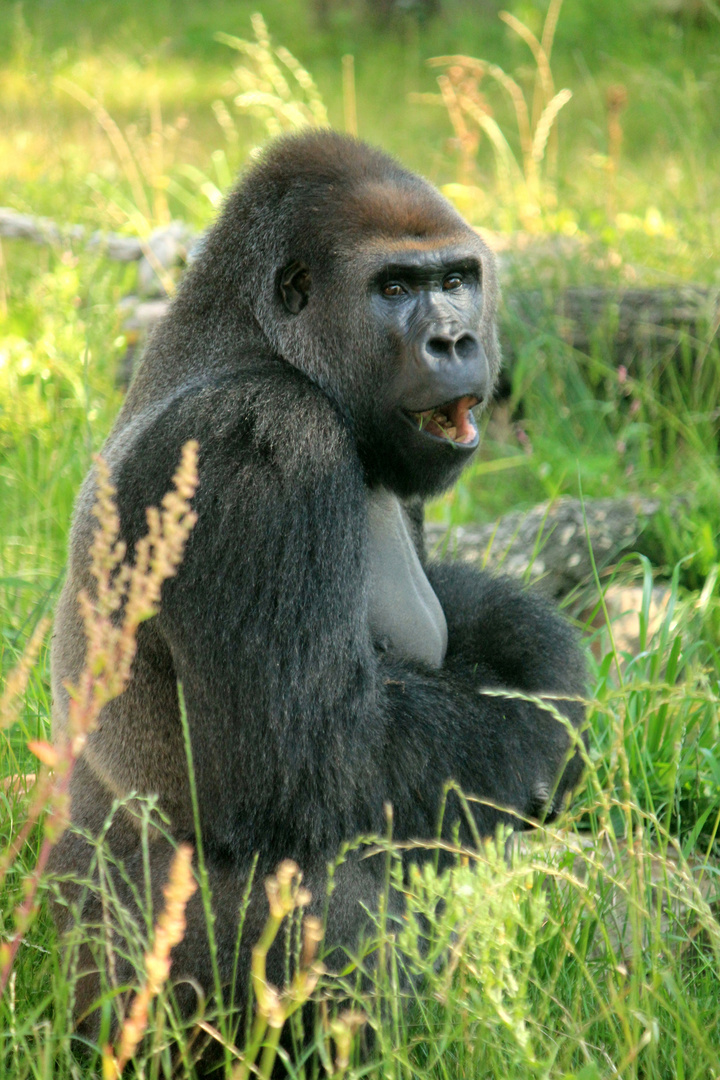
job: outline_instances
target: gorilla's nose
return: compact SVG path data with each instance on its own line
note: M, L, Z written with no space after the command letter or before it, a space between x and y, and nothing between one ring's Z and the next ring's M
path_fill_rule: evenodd
M416 345L414 372L411 391L412 401L420 399L430 405L448 402L462 396L471 396L483 403L491 388L490 370L483 346L474 331L463 329L455 331L441 330L436 326Z
M475 334L467 331L463 331L457 334L437 333L429 337L421 348L422 359L432 367L448 363L471 364L481 356L481 345Z

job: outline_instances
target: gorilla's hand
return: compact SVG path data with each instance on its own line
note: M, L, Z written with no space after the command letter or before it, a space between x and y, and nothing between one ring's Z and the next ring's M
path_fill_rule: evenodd
M442 605L448 626L448 648L445 667L455 680L469 680L480 694L484 688L501 696L495 698L504 709L505 738L499 731L496 748L499 770L524 774L525 780L517 805L528 816L550 818L560 810L564 796L578 781L583 766L579 750L572 751L574 737L565 724L557 719L557 712L579 730L583 722L586 669L576 632L541 598L520 589L514 580L494 577L457 562L429 565L427 575ZM544 704L523 701L522 695L544 698ZM485 702L492 700L484 693Z

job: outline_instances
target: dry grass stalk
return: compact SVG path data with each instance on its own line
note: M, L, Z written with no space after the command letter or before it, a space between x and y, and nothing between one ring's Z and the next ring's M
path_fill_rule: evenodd
M3 777L0 783L3 791L11 796L26 796L33 785L35 784L37 777L37 773L20 773Z
M264 121L269 135L274 137L284 131L298 130L307 126L329 127L329 118L317 86L309 73L289 51L282 47L273 47L265 22L260 14L253 14L251 21L256 40L252 42L222 33L215 34L216 39L241 53L247 60L236 68L234 74L241 91L234 100L240 110L253 113Z
M152 219L152 214L138 166L126 139L116 122L102 104L83 88L70 80L58 76L57 85L86 108L104 131L114 150L130 185L134 203L148 221Z
M609 219L613 220L615 216L616 192L616 178L619 170L621 149L623 137L623 130L620 117L622 112L627 106L628 96L626 87L620 83L609 87L606 93L607 125L608 129L608 152L607 169L608 179L607 202L607 211Z
M335 1070L332 1075L332 1080L343 1080L349 1065L353 1042L358 1031L367 1021L366 1015L358 1010L345 1010L337 1017L330 1021L330 1033L335 1043L336 1054L335 1059Z
M467 184L478 143L476 133L478 129L488 138L494 154L498 177L506 197L511 201L518 198L529 221L536 217L543 196L542 167L545 163L545 176L552 178L556 171L556 122L559 112L572 96L568 88L555 93L550 61L551 49L562 0L551 0L545 22L541 41L516 17L506 12L500 12L500 18L524 40L533 54L537 70L531 108L519 84L497 65L481 59L460 55L438 56L427 61L431 66L447 68L447 74L438 76L440 95L411 95L414 99L442 104L447 109L461 152L461 182ZM518 129L521 159L519 163L480 89L481 82L486 76L494 80L508 96L512 104Z
M16 721L19 704L25 693L33 669L38 657L42 645L50 625L50 618L43 618L38 624L19 662L6 678L5 685L0 696L0 729L6 728Z
M292 860L285 860L279 865L275 874L266 879L265 885L270 911L264 930L252 953L251 968L252 985L257 1005L257 1012L251 1035L241 1063L233 1071L233 1080L248 1080L252 1072L262 1078L270 1078L277 1053L281 1032L288 1018L306 1003L314 991L325 967L316 960L318 947L323 935L322 922L313 916L306 916L303 921L303 940L300 960L289 986L282 992L268 981L266 971L267 956L284 920L298 908L308 906L312 896L301 884L302 876L297 865ZM259 1070L254 1064L264 1044Z
M90 549L92 575L95 580L94 595L83 589L78 597L87 642L84 668L76 685L66 685L70 696L68 730L65 739L54 745L39 739L27 744L43 765L26 822L0 862L0 885L42 812L47 811L43 839L35 869L25 882L24 899L14 913L14 934L0 948L0 993L5 989L20 942L35 913L38 887L52 847L66 829L69 818L69 786L71 774L104 705L123 692L128 682L136 648L136 633L141 622L155 615L159 607L162 583L177 572L186 542L197 517L189 506L197 485L197 442L189 441L182 449L181 461L173 479L173 489L162 500L161 509L151 508L147 510L148 532L135 546L133 565L126 562L126 545L119 539L120 523L115 503L115 493L106 464L97 458L97 494L94 512L99 524ZM13 688L23 685L23 672L28 665L21 661L21 675L8 681Z
M103 1080L119 1080L125 1066L133 1057L148 1026L150 1005L163 988L170 974L172 948L183 940L186 928L185 914L186 906L197 887L192 870L193 848L187 844L181 844L175 853L170 869L168 882L164 889L165 905L156 925L152 949L145 956L146 980L133 999L129 1014L123 1024L116 1053L108 1045L103 1052Z
M171 219L167 195L169 180L166 148L175 146L184 120L180 117L174 126L163 123L157 89L149 94L149 108L151 131L146 139L140 136L136 125L130 125L123 131L103 105L82 87L66 78L57 76L56 85L78 101L90 114L105 134L124 174L132 195L131 210L115 199L102 197L99 192L95 192L95 200L104 203L103 209L124 226L130 220L141 238L147 236L153 226L167 225ZM142 254L151 266L166 293L172 296L175 290L175 282L172 275L159 259L149 243L141 239Z
M456 84L456 69L451 69L451 74L438 76L437 80L441 93L443 102L448 113L460 151L461 165L461 181L465 183L469 182L473 169L475 157L480 139L474 129L468 128L458 94Z
M162 584L176 573L182 559L185 543L197 517L189 505L197 484L197 444L189 441L183 449L181 463L173 479L174 490L164 496L161 510L152 507L147 510L148 533L136 544L134 565L127 564L125 544L119 540L119 522L107 465L99 458L97 462L97 499L94 512L100 524L90 549L92 574L95 579L95 598L83 589L78 596L87 642L85 666L77 685L67 687L70 697L69 728L75 754L80 752L103 706L121 693L127 684L136 648L135 635L140 624L158 611ZM120 610L123 618L118 622L115 616Z
M345 133L358 137L355 77L354 55L347 54L342 57L343 112Z

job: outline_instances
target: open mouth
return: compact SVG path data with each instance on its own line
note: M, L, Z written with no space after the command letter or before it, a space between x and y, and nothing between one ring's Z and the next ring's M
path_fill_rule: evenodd
M479 398L467 395L422 411L406 411L406 415L417 425L418 430L428 435L457 445L468 446L472 445L477 441L478 431L471 409L479 403Z

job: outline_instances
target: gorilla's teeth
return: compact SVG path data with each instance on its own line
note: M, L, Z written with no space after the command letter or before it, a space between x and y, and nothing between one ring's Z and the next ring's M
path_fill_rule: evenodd
M467 427L466 418L467 410L453 408L452 413L447 406L448 412L437 409L430 409L411 413L417 422L419 431L424 431L436 437L440 437L459 444L473 440L474 433L463 429ZM451 408L456 403L450 403Z

